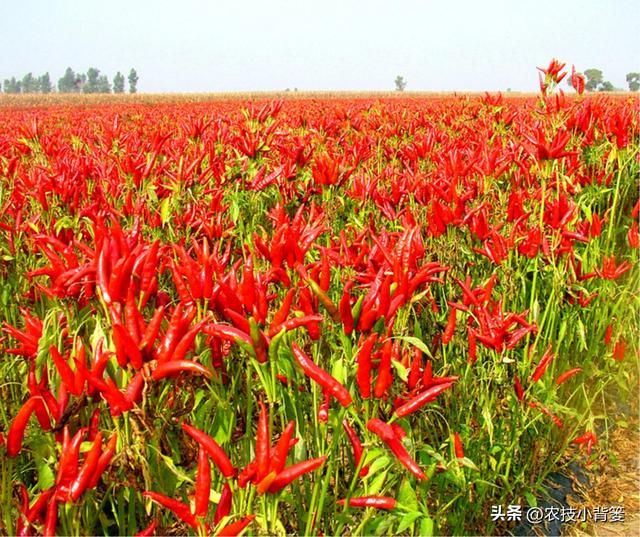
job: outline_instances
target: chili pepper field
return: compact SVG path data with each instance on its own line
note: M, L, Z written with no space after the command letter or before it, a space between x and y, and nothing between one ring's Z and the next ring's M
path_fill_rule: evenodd
M492 505L536 505L546 476L573 461L592 469L608 448L607 407L638 392L638 282L640 145L639 98L631 94L563 94L558 85L568 71L555 60L541 71L540 94L311 96L272 98L80 98L0 101L0 534L39 535L484 535L507 533L515 524L491 519Z

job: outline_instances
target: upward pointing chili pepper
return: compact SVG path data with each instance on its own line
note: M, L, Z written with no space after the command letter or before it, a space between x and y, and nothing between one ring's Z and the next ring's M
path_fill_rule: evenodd
M347 407L352 403L352 399L347 389L326 371L317 365L302 351L295 342L292 345L294 357L306 375L317 383L323 388L329 391L340 403L343 407Z
M257 473L257 478L259 482L266 477L269 472L270 452L270 441L269 422L266 407L262 401L259 401L260 411L258 421L256 440L256 461L258 466Z

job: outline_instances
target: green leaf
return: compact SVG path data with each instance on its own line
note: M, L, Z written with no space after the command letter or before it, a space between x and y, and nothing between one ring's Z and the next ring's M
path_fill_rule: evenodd
M420 535L423 537L432 537L434 533L434 523L433 519L429 517L426 517L422 519L420 526Z
M218 406L214 420L213 427L214 434L211 436L221 445L228 443L230 441L235 421L235 413L229 409L223 409L222 407Z
M52 487L55 482L55 478L54 474L52 470L46 462L44 458L36 456L35 458L35 462L37 466L38 474L38 484L39 488L43 491L48 489Z
M342 384L344 384L346 379L346 370L344 366L344 362L342 358L334 360L331 374L336 380Z
M529 506L532 507L537 507L537 500L535 496L530 492L525 492L524 495L526 499Z
M418 502L417 497L415 491L413 487L408 479L404 479L400 487L398 495L397 500L402 506L414 511L418 511Z
M392 361L392 365L396 371L398 375L403 382L407 382L408 378L408 370L401 362L393 360L395 361Z
M423 352L432 359L432 355L429 349L423 341L415 337L411 336L396 336L392 339L402 340L416 347Z
M422 512L413 511L415 512L410 512L406 514L402 517L398 526L396 530L396 534L401 534L411 526L412 526L414 522L422 516Z
M387 471L384 471L377 476L371 483L371 484L366 487L367 491L367 495L378 495L382 489L387 475Z
M466 457L464 457L456 460L461 465L469 468L475 471L479 471L478 467L477 467L473 461Z
M377 454L371 449L367 454L365 461L365 465L368 461L373 460L369 467L369 472L367 477L375 474L381 469L387 466L390 462L390 458L386 456L380 454L380 450L376 450Z

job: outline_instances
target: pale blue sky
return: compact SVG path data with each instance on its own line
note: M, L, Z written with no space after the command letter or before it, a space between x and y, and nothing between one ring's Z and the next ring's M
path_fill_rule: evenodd
M296 87L302 90L392 90L395 76L401 73L408 82L407 90L536 90L537 84L536 66L545 66L553 56L580 69L598 67L615 86L626 88L625 73L640 70L640 0L457 0L446 1L424 0L327 0L315 2L276 0L218 0L99 0L0 0L0 78L49 71L54 84L68 66L79 72L95 66L111 78L118 69L126 74L133 65L139 73L140 92L279 90Z

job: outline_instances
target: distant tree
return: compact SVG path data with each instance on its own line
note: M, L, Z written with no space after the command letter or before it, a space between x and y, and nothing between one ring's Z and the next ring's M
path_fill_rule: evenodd
M30 72L23 76L22 83L22 93L35 93L37 90L36 84L36 80L31 72Z
M76 75L72 69L68 67L65 72L63 76L58 80L58 91L61 93L70 93L76 91Z
M119 70L114 77L113 80L113 92L116 93L124 93L125 83L125 79L121 72Z
M87 82L87 75L83 73L81 73L76 75L76 77L74 81L74 87L73 91L77 93L81 92L86 84Z
M97 84L97 92L100 93L111 93L111 86L107 76L105 75L101 75L98 77Z
M12 77L11 79L6 79L4 82L4 92L8 94L15 94L21 92L21 82Z
M403 76L398 75L395 80L395 87L396 91L398 91L403 92L406 87L406 81L405 81Z
M97 93L99 90L98 82L100 75L100 70L91 66L87 71L86 77L86 82L82 89L83 93Z
M628 83L629 91L635 92L640 90L640 73L636 72L631 72L626 75L626 82Z
M598 87L603 81L603 75L602 71L597 69L592 68L584 71L584 75L586 78L585 89L588 91L597 91Z
M129 93L133 94L137 92L137 85L139 78L137 73L135 69L133 68L132 68L128 76L129 88Z
M44 94L52 93L53 87L51 82L49 73L47 72L42 75L38 78L39 87L39 91Z
M599 85L598 90L599 91L615 91L616 88L614 86L610 81L604 81Z

